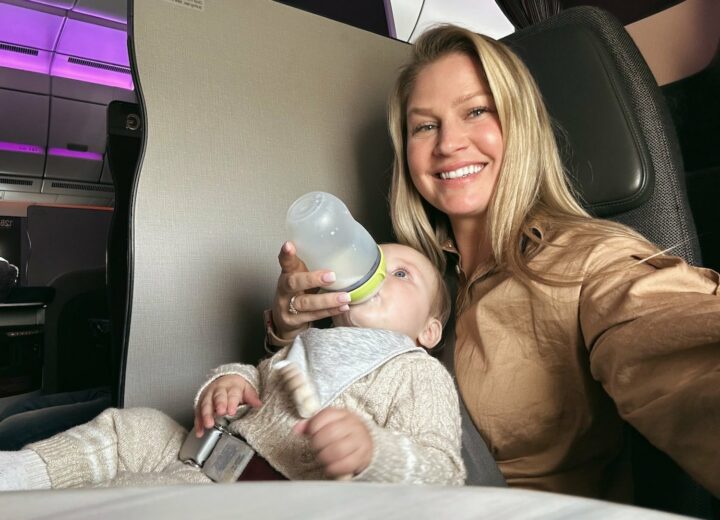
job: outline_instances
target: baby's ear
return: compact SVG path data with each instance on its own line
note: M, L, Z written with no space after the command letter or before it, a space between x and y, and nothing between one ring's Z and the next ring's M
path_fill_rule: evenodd
M421 332L418 338L418 343L427 349L432 349L441 341L443 327L441 322L436 318L432 317L427 322L424 328Z

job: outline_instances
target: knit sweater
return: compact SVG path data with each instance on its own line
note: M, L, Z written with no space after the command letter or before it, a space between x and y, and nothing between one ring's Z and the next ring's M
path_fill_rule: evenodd
M458 399L452 378L441 363L414 345L408 337L400 334L372 329L336 328L323 330L309 329L298 337L310 345L320 342L335 344L339 338L344 349L332 365L332 372L341 372L342 357L347 365L365 358L356 365L368 367L335 397L322 405L352 410L363 418L373 440L373 455L370 465L354 480L424 484L463 484L466 475L461 455L461 431ZM280 472L291 479L323 479L323 468L316 461L305 438L292 433L292 428L299 418L294 405L282 389L282 381L273 366L287 357L287 347L255 366L236 364L223 365L215 370L196 396L196 402L206 386L219 377L229 374L241 375L253 385L263 403L262 408L252 410L242 407L229 426L231 430L241 435ZM368 358L368 351L359 347L370 339L382 349L398 350L399 344L410 344L411 349L395 355L376 368Z
M377 366L372 363L325 405L352 410L364 420L373 440L373 455L370 465L353 480L424 484L464 484L465 471L460 452L461 433L458 398L451 377L438 361L418 348L398 348L395 344L393 355ZM90 422L29 446L45 461L53 488L89 486L113 486L210 482L199 470L178 461L178 453L187 431L163 413L150 409L136 408L124 410L109 409ZM285 348L256 367L239 364L224 365L214 370L197 395L216 378L229 374L239 374L255 387L264 405L258 409L241 408L228 427L241 435L275 468L290 479L324 479L323 469L310 450L307 438L291 432L299 417L273 366L286 357L289 348ZM353 350L352 328L326 334L342 334L349 359ZM380 331L376 338L391 342L393 333ZM318 330L312 329L302 336L314 335L318 338Z

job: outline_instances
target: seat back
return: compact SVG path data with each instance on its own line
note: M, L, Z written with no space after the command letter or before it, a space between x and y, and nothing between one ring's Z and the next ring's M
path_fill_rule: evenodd
M110 385L112 377L109 365L110 361L110 347L109 314L107 299L106 272L104 268L73 271L59 275L48 284L54 291L54 298L48 305L45 313L44 354L42 390L44 394L49 394Z
M333 192L380 242L391 239L387 200L392 155L385 123L385 101L397 69L407 55L407 45L267 0L244 0L240 2L207 1L203 11L186 8L175 2L134 2L130 22L139 93L144 107L147 136L132 211L131 311L122 400L124 406L144 405L160 408L187 424L192 414L192 396L210 368L229 361L255 362L263 351L264 326L261 312L271 304L279 269L276 256L287 237L284 228L285 212L295 198L313 189Z
M587 208L597 216L609 218L633 227L659 246L695 265L701 265L699 243L687 197L682 157L673 125L662 95L648 67L628 33L614 17L597 8L581 7L564 11L559 15L504 38L525 61L539 85L551 115L557 124L557 139L564 156L564 162Z

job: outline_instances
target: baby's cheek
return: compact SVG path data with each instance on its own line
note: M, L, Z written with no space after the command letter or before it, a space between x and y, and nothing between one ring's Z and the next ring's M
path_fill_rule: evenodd
M348 312L349 316L349 320L354 326L361 327L373 327L378 317L377 312L369 307L367 303L351 306Z

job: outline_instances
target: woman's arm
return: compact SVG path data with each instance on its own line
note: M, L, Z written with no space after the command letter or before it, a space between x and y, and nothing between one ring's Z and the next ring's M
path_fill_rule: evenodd
M718 292L720 277L714 271L689 267L679 258L662 255L647 258L654 252L641 249L634 243L613 247L609 244L598 249L589 262L589 275L582 287L580 302L580 321L583 335L590 354L591 371L615 402L622 417L630 423L654 445L668 454L693 477L716 496L720 496L720 465L718 461L718 440L720 436L720 296Z

